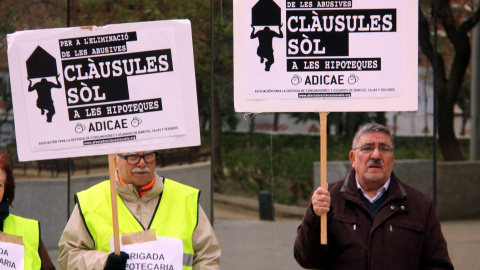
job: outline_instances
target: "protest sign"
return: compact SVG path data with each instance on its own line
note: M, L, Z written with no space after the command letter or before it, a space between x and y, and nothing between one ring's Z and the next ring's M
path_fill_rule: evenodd
M163 236L155 236L155 230L149 230L133 233L123 234L121 238L120 249L129 255L129 259L127 261L126 269L181 269L184 262L188 265L191 265L193 259L193 255L184 254L183 247L183 243L181 239ZM114 251L113 239L111 239L111 251Z
M15 235L9 234L3 233L5 232L0 232L0 269L24 269L24 265L25 263L24 259L25 255L25 249L22 237Z
M409 111L416 110L418 106L418 30L418 1L383 0L234 0L234 20L235 110L239 112L302 112L367 111Z
M234 0L234 59L235 67L234 102L236 112L318 112L320 117L321 134L321 186L327 189L326 174L326 126L327 112L368 111L411 111L418 109L418 48L418 1L390 0ZM327 244L326 227L326 212L321 217L321 244Z
M200 144L198 113L190 22L186 20L171 20L95 26L21 31L8 35L8 56L11 81L18 155L20 161L60 158L114 153L120 151L125 152L193 146Z

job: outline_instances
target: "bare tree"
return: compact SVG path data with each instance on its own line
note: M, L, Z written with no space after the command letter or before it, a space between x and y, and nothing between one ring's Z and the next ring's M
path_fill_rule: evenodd
M461 149L455 135L454 128L454 106L458 98L461 88L471 56L471 49L469 33L478 22L480 13L480 8L470 14L465 10L466 4L460 1L454 2L460 11L454 11L453 7L454 1L446 0L438 0L438 20L447 37L453 48L452 58L449 62L446 54L438 53L436 84L437 85L438 125L439 145L443 156L446 161L464 160ZM434 48L432 44L431 32L433 12L433 8L423 8L420 4L419 13L419 43L422 51L433 65L434 61Z

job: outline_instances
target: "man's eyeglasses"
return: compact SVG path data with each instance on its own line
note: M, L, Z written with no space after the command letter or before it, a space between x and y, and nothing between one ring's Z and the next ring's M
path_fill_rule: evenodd
M158 153L156 152L149 152L142 155L134 154L125 155L119 154L116 155L126 160L126 162L130 165L135 165L139 164L141 159L143 158L146 163L150 163L155 161L158 155Z
M375 145L371 144L365 144L361 146L353 149L354 150L359 150L364 154L369 154L373 153L376 148L379 150L380 154L384 155L388 155L393 153L393 148L392 148L387 145L381 144L377 147Z

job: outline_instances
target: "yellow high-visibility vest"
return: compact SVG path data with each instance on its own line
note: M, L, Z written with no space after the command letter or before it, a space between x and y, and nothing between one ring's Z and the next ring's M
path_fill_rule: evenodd
M3 232L9 234L22 237L24 246L24 270L37 269L41 269L41 259L39 253L40 234L39 229L39 225L38 221L17 216L10 214L4 221L4 225Z
M124 234L137 232L151 229L155 229L156 235L159 236L181 239L183 243L183 269L192 269L193 257L194 253L192 239L193 232L197 224L198 208L199 190L182 184L169 179L165 179L164 186L159 203L149 228L144 228L129 210L117 193L119 233L120 237ZM111 205L110 184L108 179L86 190L76 194L78 205L88 230L94 241L96 250L100 250L106 252L110 252L110 239L113 235L112 207Z

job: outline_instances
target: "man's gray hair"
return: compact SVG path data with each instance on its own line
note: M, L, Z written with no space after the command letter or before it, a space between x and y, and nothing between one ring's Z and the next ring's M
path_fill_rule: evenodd
M363 125L357 130L352 143L352 149L356 149L358 141L361 135L371 132L380 132L384 133L389 136L392 142L392 147L394 147L393 137L392 136L389 129L385 126L377 123L368 123Z

